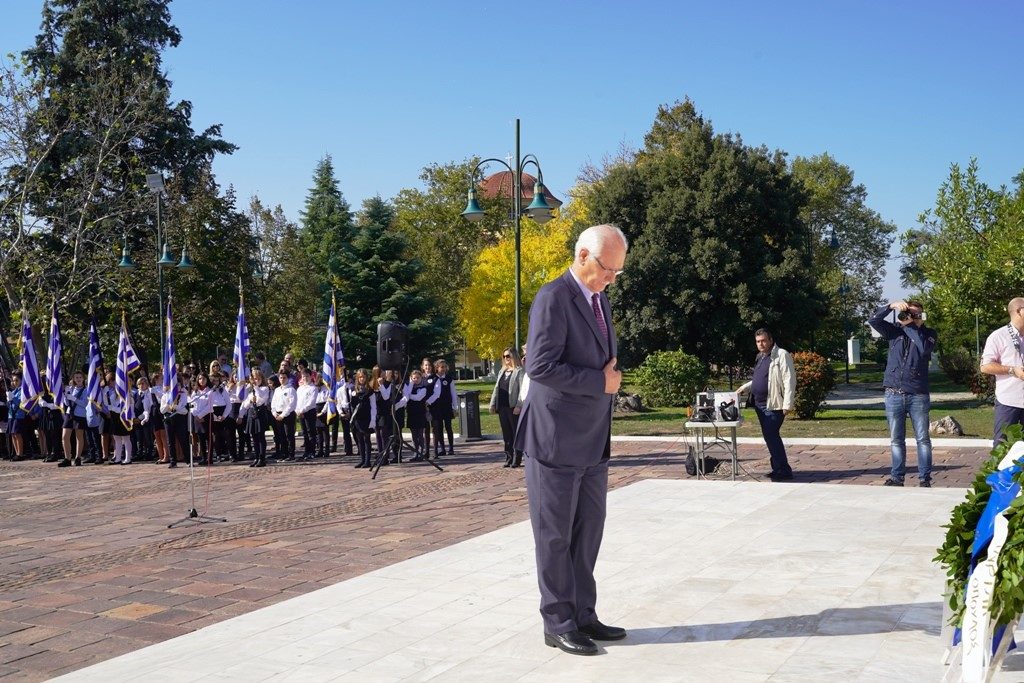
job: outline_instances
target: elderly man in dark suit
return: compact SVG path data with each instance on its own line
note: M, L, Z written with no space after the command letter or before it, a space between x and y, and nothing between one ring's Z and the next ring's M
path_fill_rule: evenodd
M593 573L604 529L613 399L622 381L616 366L617 343L605 289L622 270L629 242L616 226L600 225L585 229L576 243L574 261L567 273L540 288L530 311L527 370L531 385L520 416L515 446L526 454L526 479L535 546L545 644L572 654L591 655L599 652L593 640L616 640L626 637L623 629L602 624L596 614L596 585Z

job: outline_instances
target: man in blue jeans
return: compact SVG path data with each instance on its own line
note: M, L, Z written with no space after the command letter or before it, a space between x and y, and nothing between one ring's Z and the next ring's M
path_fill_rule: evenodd
M905 419L909 413L916 438L919 479L919 487L931 487L932 454L929 427L930 394L928 373L931 356L937 341L936 331L924 325L924 312L921 302L901 300L879 307L870 319L869 324L889 342L889 351L883 383L885 391L885 404L891 439L892 465L890 478L885 482L886 486L903 486L906 472Z
M791 354L776 344L770 331L762 327L755 332L755 342L758 352L754 367L752 380L738 389L738 394L751 393L764 440L770 455L771 470L767 476L773 482L793 480L793 474L780 433L785 417L793 408L795 399L796 377Z

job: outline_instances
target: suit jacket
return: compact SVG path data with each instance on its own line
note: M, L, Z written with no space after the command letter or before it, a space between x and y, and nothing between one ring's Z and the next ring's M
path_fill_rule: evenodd
M605 339L600 333L591 303L583 294L569 271L543 286L535 297L530 313L526 372L530 378L530 390L523 405L517 431L515 447L544 462L568 466L594 466L610 455L610 430L614 396L604 393L605 381L603 368L611 358L617 355L617 342L606 295L602 292L599 297L611 339Z
M509 380L509 403L511 408L521 407L521 381L523 377L523 369L520 367L514 367ZM504 372L504 368L499 368L497 372L497 378L490 399L490 410L497 410L499 387L501 377Z

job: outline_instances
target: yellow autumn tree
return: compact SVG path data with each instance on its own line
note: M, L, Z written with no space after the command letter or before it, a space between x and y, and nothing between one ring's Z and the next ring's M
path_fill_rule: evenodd
M468 347L473 349L483 358L497 359L502 349L513 344L515 339L514 298L515 274L515 238L511 229L497 244L481 251L471 272L470 283L463 293L459 314L459 325ZM521 299L522 339L524 343L528 330L528 310L539 288L566 270L572 261L570 239L587 220L587 207L581 192L571 190L571 201L563 206L557 217L542 225L524 217L522 222L521 243Z

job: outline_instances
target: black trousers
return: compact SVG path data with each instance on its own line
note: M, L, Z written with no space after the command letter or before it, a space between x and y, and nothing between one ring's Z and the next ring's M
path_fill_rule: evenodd
M355 443L360 460L360 464L367 466L371 466L370 445L370 435L368 427L364 429L360 425L356 424L352 428Z
M501 427L504 450L507 462L510 463L514 460L514 439L519 416L513 413L514 408L510 407L503 407L498 409L498 416Z
M275 429L276 434L280 427L280 450L278 450L278 455L288 458L294 458L295 454L295 440L296 418L295 413L291 413L279 421L274 417Z
M147 421L146 423L138 425L132 432L132 438L136 440L134 447L134 459L146 461L151 459L155 459L154 452L154 431L152 421Z
M416 455L428 455L428 447L425 438L427 431L425 427L419 427L411 429L413 444Z
M171 463L177 463L179 453L183 461L186 459L188 454L187 439L187 419L186 415L175 413L164 415L165 433L167 438L169 459Z
M453 453L453 441L452 416L440 416L433 419L433 431L435 442L434 450L436 454L445 452L444 445L444 434L447 433L448 445L448 453Z
M315 456L317 447L317 417L315 409L310 409L302 414L301 418L304 441L304 457L311 458Z

